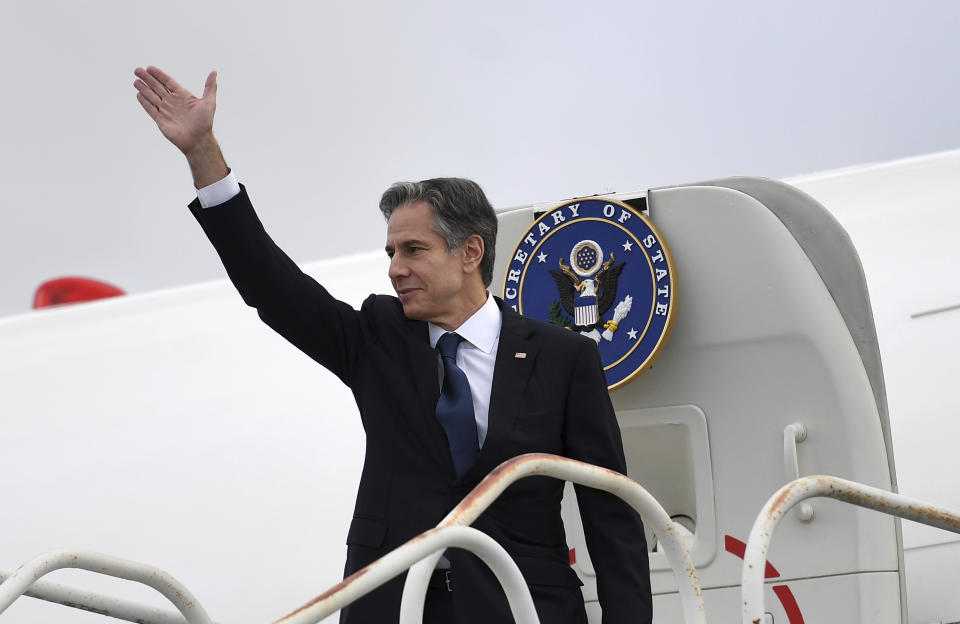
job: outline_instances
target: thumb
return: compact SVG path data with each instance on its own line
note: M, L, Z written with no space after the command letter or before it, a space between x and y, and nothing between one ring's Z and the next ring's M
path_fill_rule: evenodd
M203 95L203 99L205 100L211 97L215 100L217 91L217 71L212 71L208 76L205 83Z

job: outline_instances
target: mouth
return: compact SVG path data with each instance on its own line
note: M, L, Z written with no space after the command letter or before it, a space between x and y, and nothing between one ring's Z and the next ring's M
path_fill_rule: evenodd
M419 288L409 287L405 288L397 289L397 294L402 303L404 303L412 297L418 292L423 290Z

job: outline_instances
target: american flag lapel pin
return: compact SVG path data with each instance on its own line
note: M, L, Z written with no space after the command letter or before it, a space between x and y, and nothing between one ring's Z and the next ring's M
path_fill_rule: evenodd
M527 355L525 352L516 352L515 354L515 358L518 359L525 359Z

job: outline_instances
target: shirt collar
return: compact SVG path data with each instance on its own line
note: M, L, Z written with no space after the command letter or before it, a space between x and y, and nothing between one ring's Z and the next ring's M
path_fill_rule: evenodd
M488 292L484 305L478 310L459 327L455 330L464 340L485 353L491 353L499 336L502 323L502 314L494 299ZM436 348L437 343L446 330L432 323L428 323L429 335L431 347Z

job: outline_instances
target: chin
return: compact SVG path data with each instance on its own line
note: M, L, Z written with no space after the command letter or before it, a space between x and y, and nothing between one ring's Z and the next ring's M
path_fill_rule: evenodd
M418 306L414 304L402 304L404 315L407 318L411 320L422 321L428 321L426 313Z

